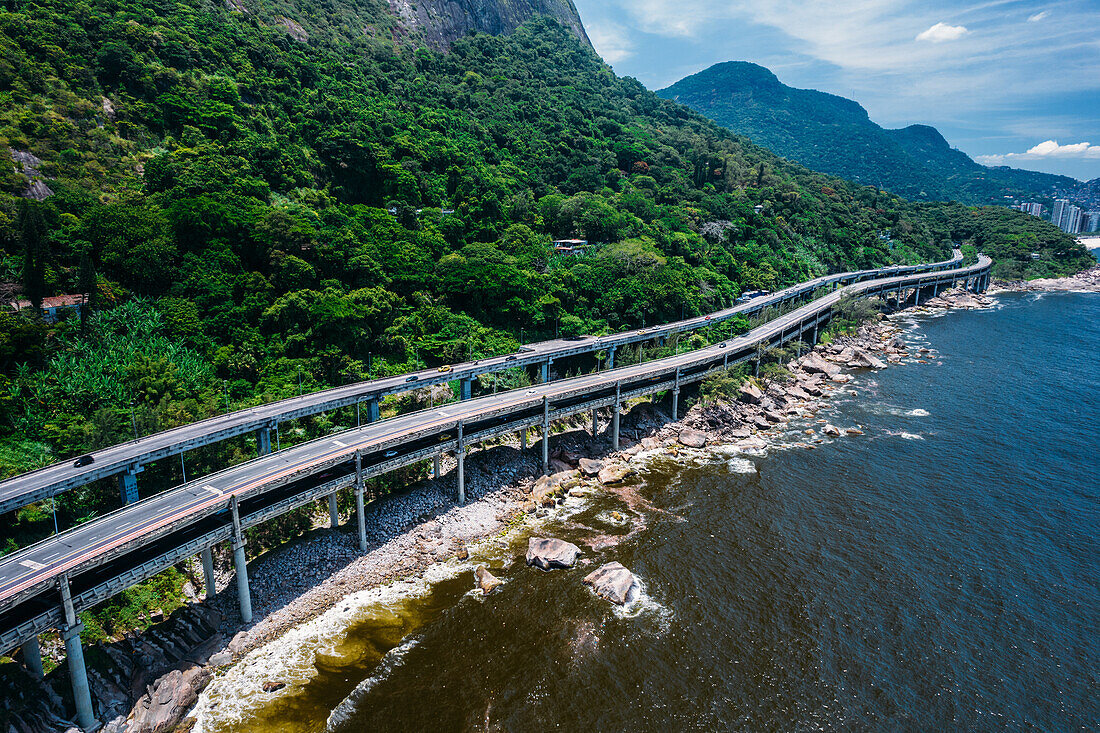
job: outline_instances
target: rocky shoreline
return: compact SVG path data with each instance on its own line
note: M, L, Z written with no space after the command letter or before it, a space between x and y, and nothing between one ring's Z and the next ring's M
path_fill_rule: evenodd
M1072 276L1060 278L1044 278L1027 281L994 281L991 288L995 292L1049 292L1053 291L1094 292L1100 292L1100 264Z
M159 677L129 684L138 703L129 711L121 706L125 695L115 695L114 717L103 731L145 733L191 729L196 719L187 715L208 682L244 656L329 610L351 594L420 576L439 563L467 556L467 545L503 534L527 516L542 516L569 495L580 496L596 491L634 494L624 485L647 458L718 446L737 452L764 450L791 420L812 418L838 390L850 391L851 370L878 370L898 363L928 362L928 349L910 350L900 336L902 329L890 316L862 325L854 336L842 336L787 363L789 381L749 379L730 399L695 405L677 423L652 401L637 401L621 419L620 451L609 452L609 411L600 411L600 434L591 436L588 417L579 415L554 436L550 476L539 476L539 450L520 451L516 439L474 452L466 460L467 505L455 506L454 461L444 462L444 475L368 505L368 553L360 554L353 535L354 522L337 530L318 530L253 562L249 569L255 622L244 628L236 619L236 595L231 572L219 578L219 595L209 603L183 609L217 631L201 639L192 632L189 645L176 642L174 659L158 659ZM917 311L948 308L983 308L992 303L986 296L950 290L922 305ZM805 429L804 445L861 432L858 427L837 427L819 419L815 427ZM613 592L596 590L615 602L623 601L629 584L620 580ZM270 692L282 685L280 680L265 680ZM478 583L497 579L479 574Z

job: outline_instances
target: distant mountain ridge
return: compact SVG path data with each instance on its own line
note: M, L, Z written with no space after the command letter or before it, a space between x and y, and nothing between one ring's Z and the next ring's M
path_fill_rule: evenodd
M1070 177L1007 168L982 166L961 151L952 148L936 128L918 123L901 129L886 129L873 122L864 108L854 100L815 90L803 90L784 85L772 71L750 62L726 62L715 65L657 92L659 96L680 102L782 156L818 170L879 187L914 200L955 200L970 204L1005 203L1007 197L1048 201L1080 184Z

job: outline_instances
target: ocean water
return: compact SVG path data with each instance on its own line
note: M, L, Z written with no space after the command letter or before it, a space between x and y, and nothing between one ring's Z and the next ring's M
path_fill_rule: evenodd
M275 695L253 695L233 716L203 715L203 731L709 730L1097 730L1100 726L1100 485L1097 469L1100 419L1100 295L1071 294L999 295L996 308L913 319L906 337L933 350L927 361L862 375L823 412L788 431L786 448L750 457L713 452L686 460L654 459L635 486L579 504L540 530L584 547L589 567L544 573L523 566L519 536L489 560L506 585L485 599L469 593L473 577L465 573L436 583L430 591L349 622L334 644L356 653L334 657ZM638 602L622 610L594 597L580 582L587 570L614 559L634 570L644 587ZM821 416L840 426L859 426L865 434L797 448Z

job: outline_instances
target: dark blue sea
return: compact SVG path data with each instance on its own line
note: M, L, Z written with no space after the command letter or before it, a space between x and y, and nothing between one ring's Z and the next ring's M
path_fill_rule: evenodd
M823 416L840 426L860 426L865 435L755 456L653 462L633 494L604 497L545 529L581 543L601 533L621 538L587 554L594 564L618 559L644 582L643 600L626 613L594 597L580 583L584 570L544 574L507 560L494 569L507 583L485 600L471 595L468 575L441 583L417 607L417 622L397 654L322 674L280 703L224 730L273 730L282 725L322 731L329 712L359 685L332 730L657 731L763 730L1068 731L1100 729L1100 484L1097 469L1100 422L1100 295L1072 294L1001 295L994 309L916 318L906 338L933 350L926 364L908 364L861 376ZM366 623L349 629L349 637L378 635L376 626ZM627 517L626 527L608 520L612 509Z

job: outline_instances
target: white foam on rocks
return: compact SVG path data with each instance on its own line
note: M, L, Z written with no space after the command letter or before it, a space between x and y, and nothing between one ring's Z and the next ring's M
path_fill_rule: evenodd
M351 594L320 616L297 626L273 641L253 651L212 681L201 694L191 714L196 720L194 733L233 728L242 725L250 718L252 712L269 704L275 697L290 694L317 674L314 651L333 650L340 644L350 626L370 618L372 614L396 611L403 601L427 595L434 584L473 570L473 564L450 561L429 566L421 575L384 586ZM263 692L263 682L273 679L288 683L285 689L272 693Z

